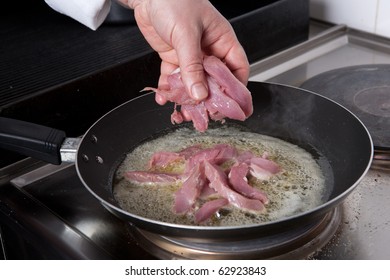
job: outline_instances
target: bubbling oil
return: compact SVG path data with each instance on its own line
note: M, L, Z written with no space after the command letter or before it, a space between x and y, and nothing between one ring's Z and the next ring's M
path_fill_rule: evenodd
M257 224L278 220L313 209L323 203L325 191L325 179L320 167L310 153L296 145L280 139L256 133L244 131L235 127L224 126L216 128L209 128L206 132L201 134L189 128L180 128L168 134L146 142L138 146L128 154L117 170L114 182L114 196L121 208L130 213L149 219L170 223L188 225L195 225L194 218L191 214L183 215L178 215L173 212L174 198L175 191L181 186L178 182L169 186L159 186L155 184L147 184L139 185L133 184L124 178L123 174L127 171L147 170L149 160L154 153L160 151L177 152L187 147L200 144L205 148L223 143L231 145L242 151L250 151L260 157L265 151L271 160L275 162L282 168L282 172L278 173L266 181L250 180L252 186L260 189L266 193L269 199L265 213L250 213L232 206L221 209L214 217L201 226L237 226Z

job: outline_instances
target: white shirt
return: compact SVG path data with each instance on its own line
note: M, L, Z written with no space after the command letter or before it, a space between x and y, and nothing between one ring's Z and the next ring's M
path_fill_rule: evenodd
M85 25L95 31L103 22L106 18L110 10L111 4L111 0L45 0L46 3L52 8L58 12L66 15L76 20Z

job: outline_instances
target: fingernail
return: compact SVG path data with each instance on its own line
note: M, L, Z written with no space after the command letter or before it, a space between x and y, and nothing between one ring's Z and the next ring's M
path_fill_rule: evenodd
M197 83L193 85L192 84L191 90L191 94L193 98L197 100L201 100L205 99L208 95L208 91L206 87L201 83Z

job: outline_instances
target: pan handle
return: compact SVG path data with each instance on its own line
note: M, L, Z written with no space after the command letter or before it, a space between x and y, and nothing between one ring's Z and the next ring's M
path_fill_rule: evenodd
M12 151L53 164L60 164L62 161L60 152L61 146L66 136L65 132L55 129L40 125L18 120L8 118L0 117L0 148Z

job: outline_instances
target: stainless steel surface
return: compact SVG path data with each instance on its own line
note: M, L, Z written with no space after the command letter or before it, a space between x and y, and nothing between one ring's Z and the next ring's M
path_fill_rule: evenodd
M363 260L376 259L390 259L390 243L388 242L390 234L390 203L390 174L387 172L370 170L360 184L346 200L343 205L344 215L339 231L330 243L316 254L313 258L322 259L359 259Z
M23 187L34 183L38 181L64 169L73 164L69 163L64 163L60 165L56 165L48 164L44 165L31 171L14 178L10 181L12 184L18 187Z
M385 38L351 29L344 25L330 26L313 22L312 26L315 32L308 41L256 63L251 66L251 81L265 81L295 86L299 86L304 81L323 72L341 67L366 64L377 64L390 63L390 40ZM371 168L358 186L343 204L344 216L338 232L334 237L324 248L313 255L313 259L390 259L390 244L388 240L390 233L390 174L388 170Z
M304 81L316 75L326 71L347 66L367 64L377 64L390 63L390 39L385 38L351 29L344 25L338 25L315 34L307 41L268 58L255 63L251 65L251 71L250 80L255 81L265 81L298 86ZM320 26L315 27L320 28Z

